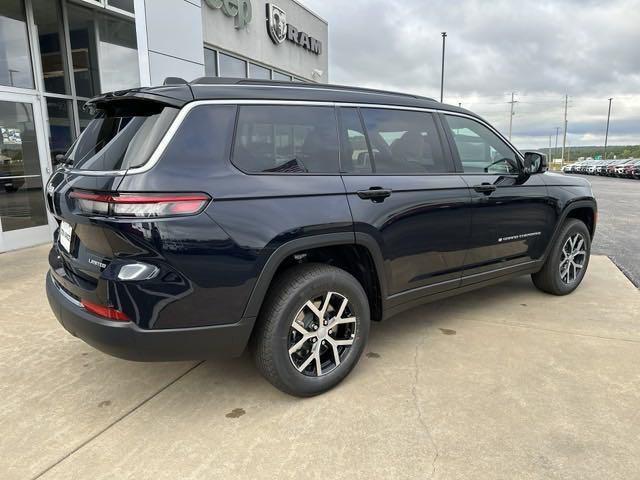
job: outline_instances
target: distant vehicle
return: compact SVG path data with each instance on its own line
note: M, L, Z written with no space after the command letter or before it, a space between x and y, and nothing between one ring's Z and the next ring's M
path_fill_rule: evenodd
M615 165L614 169L612 174L617 177L623 177L625 172L625 168L630 165L632 165L637 161L634 159L626 159Z
M634 170L640 166L640 159L635 159L620 167L620 172L616 172L618 176L624 178L634 178L634 173L633 175Z

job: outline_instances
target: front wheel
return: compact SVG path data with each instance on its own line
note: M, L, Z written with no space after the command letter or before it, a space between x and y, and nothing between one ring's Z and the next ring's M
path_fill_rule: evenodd
M369 334L370 316L368 299L361 285L352 275L341 269L321 264L305 264L290 268L277 278L273 284L260 315L252 343L254 358L257 366L266 379L279 389L292 395L306 397L322 393L332 388L345 378L357 362L365 346Z
M537 288L545 292L556 295L566 295L574 291L580 284L583 279L587 269L590 257L591 239L590 233L585 224L577 219L567 219L542 269L538 272L532 275L533 282Z

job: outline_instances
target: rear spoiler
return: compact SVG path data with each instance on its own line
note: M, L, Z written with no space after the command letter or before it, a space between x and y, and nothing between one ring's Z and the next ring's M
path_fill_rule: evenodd
M176 108L180 108L194 99L190 86L186 85L169 85L160 87L140 88L111 92L95 97L86 102L83 108L90 112L100 110L114 110L127 109L125 110L147 109L151 106L159 107L168 106Z

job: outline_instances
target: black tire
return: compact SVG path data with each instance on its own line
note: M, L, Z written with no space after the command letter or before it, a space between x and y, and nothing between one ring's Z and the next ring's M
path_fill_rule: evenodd
M532 275L532 279L535 286L540 290L544 292L559 296L568 294L574 291L580 284L586 273L589 264L591 244L591 237L588 229L584 223L580 220L571 218L566 220L548 257L542 269L538 272ZM563 248L566 248L567 242L570 238L574 238L578 234L584 241L584 249L585 253L583 259L577 256L576 264L582 260L582 268L577 271L574 267L575 277L572 281L568 273L566 278L561 275L560 266L563 255Z
M324 392L334 387L348 375L358 361L364 349L368 337L370 325L370 312L367 296L361 285L352 275L341 269L322 264L304 264L290 268L276 278L270 289L260 314L252 339L252 351L257 368L268 381L283 392L300 397L310 397ZM357 318L353 324L334 327L334 337L340 332L354 342L351 346L343 346L339 356L340 364L333 363L325 372L319 357L321 375L317 376L317 364L315 358L304 372L300 372L297 367L303 367L304 361L296 366L293 359L300 351L302 360L305 352L323 348L323 356L329 364L335 357L333 344L318 342L318 338L327 338L328 326L317 330L315 343L304 343L305 347L290 356L289 349L305 337L291 326L295 318L320 323L317 316L305 306L309 300L313 301L323 295L327 296L328 292L336 292L331 301L341 303L348 298L348 318ZM308 325L309 333L313 333L313 325ZM335 313L335 306L329 305L331 312ZM315 374L306 371L310 369L315 370Z

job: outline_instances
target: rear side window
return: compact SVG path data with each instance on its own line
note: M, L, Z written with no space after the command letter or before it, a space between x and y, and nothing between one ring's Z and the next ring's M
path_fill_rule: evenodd
M153 152L164 136L177 115L179 110L175 108L154 105L144 108L137 106L131 110L121 108L111 111L100 111L96 117L89 124L67 153L67 158L71 160L73 168L98 171L121 170L142 166L149 160Z
M371 163L372 172L382 174L421 174L446 173L452 170L449 163L444 155L439 135L432 114L421 112L397 110L360 108L364 122L373 156Z
M169 143L159 163L166 171L176 175L208 176L212 170L221 167L228 162L235 124L237 107L233 105L199 105L190 111Z
M233 153L233 163L241 170L251 173L270 173L293 174L316 173L339 173L337 125L334 107L296 106L266 106L240 106L235 143Z

